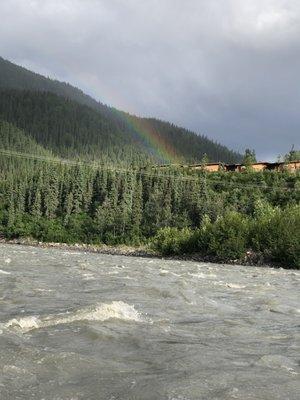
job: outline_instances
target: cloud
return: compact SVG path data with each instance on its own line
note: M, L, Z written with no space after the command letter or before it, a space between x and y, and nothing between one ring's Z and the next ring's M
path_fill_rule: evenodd
M300 2L295 0L184 0L31 0L7 0L0 3L1 24L0 29L0 54L35 71L73 83L103 102L140 115L155 116L187 127L241 151L248 147L255 148L260 158L272 158L281 153L287 152L292 144L299 145L300 110L300 95L298 77L300 66Z

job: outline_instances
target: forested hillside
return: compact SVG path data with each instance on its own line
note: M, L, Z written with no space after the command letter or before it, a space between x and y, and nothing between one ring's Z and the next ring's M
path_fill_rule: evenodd
M233 162L240 161L241 156L221 145L185 129L177 127L169 123L150 118L138 118L99 103L79 90L68 84L55 81L34 73L0 58L0 118L9 122L24 130L25 134L30 134L37 142L58 155L72 157L84 157L88 159L97 159L103 162L142 163L199 162L206 153L210 161Z
M100 103L99 103L79 89L67 83L54 80L28 70L0 57L0 88L7 89L29 90L34 91L47 91L73 100L96 109L103 108L103 111L106 107Z
M145 138L138 134L151 126L152 131L157 132L156 138L160 137L164 142L169 143L173 151L172 155L179 161L192 162L197 160L197 155L206 153L214 159L221 159L232 160L232 155L227 149L204 138L200 142L198 136L189 132L166 123L162 123L156 120L149 119L146 126L143 121L135 117L127 116L126 120L114 119L109 118L89 107L48 92L38 92L11 90L1 90L0 95L0 118L14 124L28 133L40 144L57 154L64 157L83 157L87 159L96 159L105 162L118 162L118 160L145 164L146 160L153 163L163 161L164 153L160 154L160 147L152 149Z
M79 157L96 160L103 163L113 163L122 160L134 161L138 163L145 163L147 154L141 143L135 143L132 136L126 135L111 121L94 110L71 100L46 92L36 92L12 90L0 91L0 118L11 123L23 130L38 143L49 150L62 157L69 158Z
M44 148L38 144L35 140L13 125L7 122L0 120L0 150L13 150L17 152L21 152L26 154L39 155L48 157L52 157L52 154Z

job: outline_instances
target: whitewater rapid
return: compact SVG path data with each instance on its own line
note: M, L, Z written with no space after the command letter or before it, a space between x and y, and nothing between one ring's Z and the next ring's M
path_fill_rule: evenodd
M167 260L91 254L80 252L9 245L0 245L0 400L26 399L53 400L132 400L205 400L225 399L256 400L300 399L300 307L299 297L300 271L266 268L260 268Z
M21 332L25 333L35 329L44 328L64 324L70 324L74 322L85 321L105 321L111 319L118 319L126 321L141 321L141 318L139 314L132 305L129 305L121 301L114 301L109 304L101 304L74 312L48 316L43 318L40 318L36 316L32 316L19 318L14 318L8 321L8 322L2 326L7 329L11 328L16 330L20 329Z

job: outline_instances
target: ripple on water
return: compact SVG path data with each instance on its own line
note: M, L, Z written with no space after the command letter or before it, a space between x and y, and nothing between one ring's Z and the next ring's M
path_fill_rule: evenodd
M297 367L297 363L294 361L284 356L275 354L276 355L266 355L260 358L260 359L257 363L258 365L262 365L267 367L270 368L275 369L279 368L285 370L294 375L298 375L298 373L293 368Z

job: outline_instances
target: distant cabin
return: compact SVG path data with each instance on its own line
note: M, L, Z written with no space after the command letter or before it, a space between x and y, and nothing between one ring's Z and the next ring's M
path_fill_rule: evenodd
M183 168L187 168L195 170L203 170L209 172L217 172L221 171L230 172L242 172L246 170L247 166L243 164L233 164L211 163L205 164L180 165L176 166ZM272 163L268 162L258 162L250 164L249 167L254 171L259 172L267 170L274 171L286 171L295 172L300 169L300 159L299 161L285 162L276 162ZM170 165L161 165L153 168L165 168L170 167Z
M253 163L249 166L253 171L260 172L265 170L282 171L287 170L291 172L295 172L296 170L300 169L300 161L294 161L292 162L277 162L273 163L267 162L259 162ZM222 164L222 170L228 171L241 172L245 171L247 167L243 164ZM216 169L216 164L213 164L205 166L204 165L204 169L210 172L219 171L220 169Z
M292 162L277 162L273 163L267 162L260 162L252 163L249 167L254 171L260 172L265 170L282 171L287 170L291 172L295 172L296 170L300 169L300 161L294 161ZM209 172L213 172L221 170L238 172L242 172L246 170L246 165L242 164L222 164L224 165L219 164L219 169L217 168L217 164L208 164L203 168Z
M209 172L217 172L221 170L222 169L222 165L219 163L209 163L205 164L197 164L186 166L195 170L203 170L203 169Z

